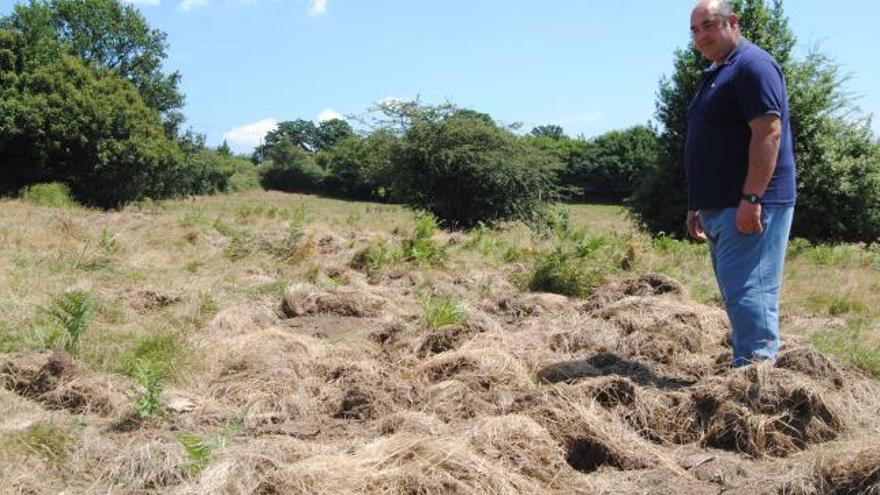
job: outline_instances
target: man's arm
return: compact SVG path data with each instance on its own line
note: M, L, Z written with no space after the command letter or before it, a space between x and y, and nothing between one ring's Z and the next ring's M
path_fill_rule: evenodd
M742 193L763 196L767 186L772 178L777 162L782 133L782 123L780 117L774 114L766 114L753 118L749 123L751 131L748 170ZM762 231L761 218L761 204L752 204L742 200L737 211L736 222L738 231L743 234L754 234Z

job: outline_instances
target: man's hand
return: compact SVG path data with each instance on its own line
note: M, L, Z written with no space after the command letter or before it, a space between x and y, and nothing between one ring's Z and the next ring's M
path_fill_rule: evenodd
M739 233L746 235L756 234L763 231L763 227L761 223L761 218L762 208L760 204L753 204L743 200L740 203L736 213L736 226Z
M689 234L693 239L699 242L706 242L707 237L704 231L697 211L691 210L687 210L686 227Z

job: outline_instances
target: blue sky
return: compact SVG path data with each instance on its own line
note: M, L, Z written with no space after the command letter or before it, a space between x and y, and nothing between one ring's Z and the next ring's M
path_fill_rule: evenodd
M538 124L560 124L569 135L591 136L653 120L656 93L660 76L671 73L673 49L687 45L689 13L694 0L589 1L585 0L129 0L139 7L151 25L167 33L170 46L166 69L181 71L187 125L206 135L209 145L218 145L225 137L236 151L248 151L276 121L363 113L373 102L387 98L420 98L429 104L447 101L488 113L502 123L523 122L525 131ZM880 17L880 2L856 0L842 4L825 0L786 0L790 24L800 42L795 54L801 58L812 45L831 55L852 77L847 86L866 113L880 114L880 71L872 34ZM0 0L0 13L9 13L15 1ZM875 118L874 133L880 135L880 125Z

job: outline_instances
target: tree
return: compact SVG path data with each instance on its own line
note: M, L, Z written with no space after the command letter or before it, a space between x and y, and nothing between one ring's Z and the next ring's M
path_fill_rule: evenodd
M29 4L19 4L9 16L0 19L0 26L18 31L32 44L45 43L47 39L60 42L70 54L80 57L89 66L108 69L131 82L147 106L160 113L167 136L174 137L183 118L179 110L183 105L185 96L178 90L181 75L177 72L165 74L162 69L168 47L165 33L156 29L151 29L139 11L132 5L115 0L30 0Z
M555 140L559 140L565 137L564 131L562 127L557 125L541 125L533 128L530 133L532 136L539 137L546 137Z
M584 196L596 200L620 201L633 193L636 181L642 173L656 162L660 151L660 144L656 131L649 126L641 125L622 130L614 130L592 139L591 146L582 163L578 176L583 178L583 182L577 185L582 187Z
M314 138L314 142L308 143L314 150L326 150L332 148L340 141L355 134L352 128L346 121L339 119L331 119L322 122L316 127Z
M546 204L557 198L556 171L562 166L548 155L531 146L508 131L473 114L453 112L438 119L430 118L439 114L431 109L425 109L412 120L394 157L390 178L393 197L413 207L429 211L450 226L470 227L481 221L490 224L507 220L534 220L541 214Z
M218 155L227 157L232 156L232 152L226 140L224 138L224 140L221 144L217 149L216 151Z
M326 152L329 157L328 176L325 180L325 191L348 198L380 200L385 200L390 187L390 182L392 161L399 145L399 138L386 129L379 129L363 138L354 134L347 136Z
M836 65L826 56L814 52L803 60L795 60L791 53L796 41L785 16L781 0L774 0L769 8L763 0L740 0L732 2L741 19L740 26L745 37L768 51L781 65L787 81L796 166L798 170L798 205L795 210L793 234L815 240L876 242L880 229L866 229L865 225L877 225L880 221L848 214L846 209L829 210L827 205L841 205L856 199L853 187L860 191L859 204L863 204L867 213L875 211L880 198L880 190L870 184L880 165L876 157L876 147L870 146L873 139L860 120L851 118L853 109L843 89L844 79L839 77ZM684 164L684 145L686 137L686 110L697 90L705 62L692 43L685 49L676 49L674 56L674 71L671 77L661 79L657 102L657 119L662 125L660 157L655 165L647 169L630 200L634 217L652 233L662 232L684 236L683 222L687 207ZM860 174L867 178L855 182L841 181L823 186L829 176L855 177ZM829 220L817 222L821 217Z
M162 197L180 192L174 178L183 159L176 143L165 136L157 112L145 105L132 84L106 69L93 70L52 40L37 40L33 44L23 33L8 29L0 29L0 103L2 118L0 129L0 191L8 194L33 183L57 181L67 184L80 201L104 207L112 207L143 196Z

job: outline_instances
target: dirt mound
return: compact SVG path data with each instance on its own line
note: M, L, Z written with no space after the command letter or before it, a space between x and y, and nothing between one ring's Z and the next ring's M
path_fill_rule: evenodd
M95 413L107 416L124 404L124 396L116 390L109 380L98 377L90 377L83 374L72 357L62 350L49 352L16 354L0 361L0 381L3 387L29 399L39 402L49 409L64 409L78 413Z
M341 316L364 317L374 317L379 315L386 303L383 298L366 292L347 290L340 290L336 292L324 292L309 284L294 284L286 289L282 301L282 310L285 315L291 318L308 315L323 313L335 314Z
M776 367L791 370L815 379L824 381L832 385L837 388L842 388L845 382L844 374L840 367L830 359L812 349L805 347L797 347L786 349L781 352L776 362Z
M871 446L855 454L843 452L836 452L834 456L826 455L819 459L811 468L811 472L807 477L787 483L783 491L788 494L799 495L880 495L880 447Z
M531 381L527 370L512 356L502 351L491 349L480 350L465 350L440 354L431 358L418 368L416 372L424 377L430 382L436 382L454 378L463 382L477 390L488 390L497 386L506 386L526 389L530 387Z
M309 368L312 359L322 355L322 345L315 339L295 334L280 328L275 327L213 342L205 350L209 358L208 381L208 396L237 412L249 407L250 416L274 422L287 421L315 408L312 398L304 388L304 379L311 375Z
M167 292L157 288L143 288L134 290L125 294L124 299L127 304L138 312L143 313L159 309L179 302L183 299L181 297Z
M213 318L208 326L209 331L214 335L229 336L247 333L270 327L278 322L278 317L272 309L260 304L241 304L221 311Z
M451 325L432 331L423 337L417 351L418 357L423 358L427 356L441 353L457 349L463 341L467 340L483 330L481 327L474 325Z
M580 391L567 387L561 387L554 390L544 398L543 404L529 414L549 432L551 436L566 452L565 460L575 470L586 473L590 473L604 466L622 469L644 469L666 462L658 450L641 438L616 416L605 411L596 402L588 400L579 400Z
M594 311L629 296L648 297L666 295L678 297L684 295L684 288L679 282L665 275L653 273L649 273L636 278L610 282L600 287L583 305L583 309L587 311Z

